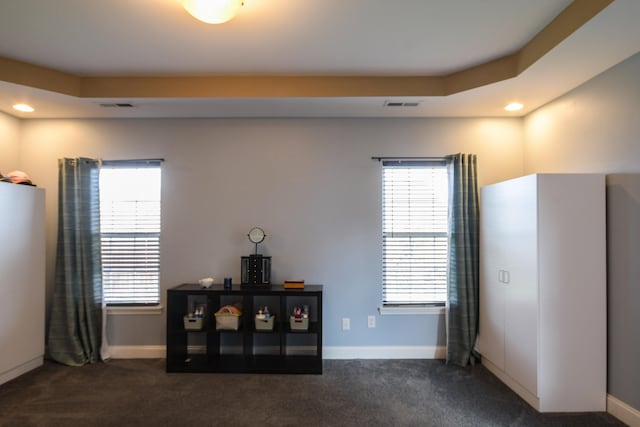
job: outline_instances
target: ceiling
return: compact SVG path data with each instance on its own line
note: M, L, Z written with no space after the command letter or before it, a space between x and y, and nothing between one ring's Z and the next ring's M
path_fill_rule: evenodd
M21 118L198 117L418 117L515 116L526 114L640 51L640 1L634 0L327 0L246 0L236 19L222 25L208 25L194 19L180 6L180 0L0 0L0 111ZM32 114L20 113L10 107L17 102L30 103L36 110ZM509 114L502 109L510 101L521 101L526 108ZM387 101L417 103L415 107L384 107Z

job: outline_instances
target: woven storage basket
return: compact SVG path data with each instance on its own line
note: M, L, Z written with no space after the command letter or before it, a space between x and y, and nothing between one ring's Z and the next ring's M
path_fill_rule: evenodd
M238 331L240 324L240 320L242 316L233 314L230 309L224 307L215 313L216 323L216 330L233 330Z

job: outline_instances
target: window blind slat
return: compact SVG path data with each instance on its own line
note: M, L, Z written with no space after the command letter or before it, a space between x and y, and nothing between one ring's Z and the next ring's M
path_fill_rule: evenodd
M446 302L447 259L448 245L448 179L446 167L441 164L431 165L422 163L419 165L383 166L383 219L382 223L383 241L383 304L425 304Z

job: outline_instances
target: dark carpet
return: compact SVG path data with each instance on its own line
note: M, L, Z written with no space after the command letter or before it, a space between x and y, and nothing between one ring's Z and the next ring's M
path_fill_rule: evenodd
M325 360L324 375L197 374L166 374L164 359L118 360L73 368L47 362L44 366L0 386L0 426L143 426L283 426L546 426L624 426L607 413L539 414L481 366L462 368L446 365L440 360Z

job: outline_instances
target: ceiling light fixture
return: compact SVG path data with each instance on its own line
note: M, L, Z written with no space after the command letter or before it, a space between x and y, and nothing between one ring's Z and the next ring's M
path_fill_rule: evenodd
M219 24L224 23L234 18L240 8L243 4L243 0L182 0L183 7L195 18L203 22L211 24Z
M507 111L518 111L522 109L523 108L523 104L516 102L512 102L505 106L504 109Z
M17 104L13 105L13 107L15 110L23 112L30 113L34 111L34 108L29 105L25 104Z

